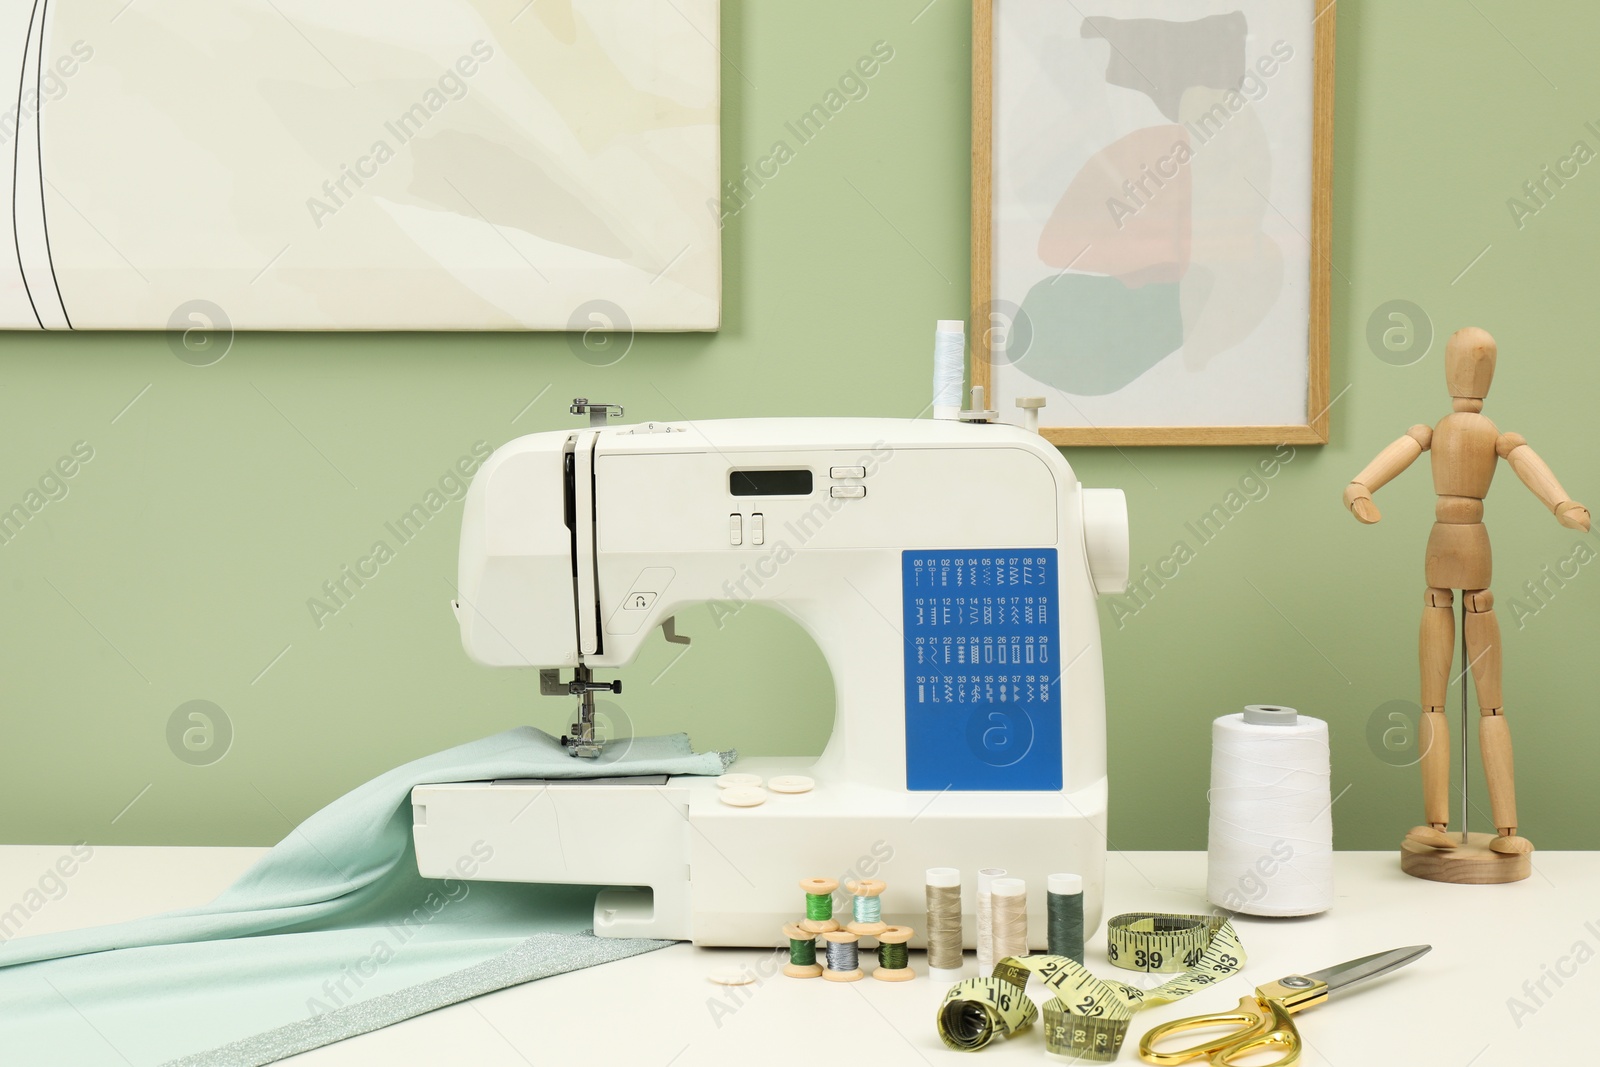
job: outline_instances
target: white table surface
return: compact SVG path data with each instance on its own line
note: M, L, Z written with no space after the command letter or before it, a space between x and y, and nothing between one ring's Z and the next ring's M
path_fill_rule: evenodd
M1139 1063L1134 1042L1147 1027L1166 1019L1229 1007L1260 982L1397 946L1431 942L1433 952L1410 966L1296 1016L1308 1050L1302 1064L1346 1067L1403 1064L1456 1067L1574 1062L1592 1047L1600 997L1600 853L1540 853L1530 880L1506 886L1456 886L1417 881L1402 874L1393 853L1339 853L1336 903L1330 913L1310 919L1236 919L1250 961L1243 973L1185 1000L1139 1013L1117 1062ZM611 1063L650 1067L726 1064L982 1065L1067 1062L1047 1055L1037 1029L974 1054L950 1053L939 1041L931 1020L946 986L920 976L908 983L796 981L777 974L755 984L724 988L707 980L711 972L740 964L771 971L772 951L677 947L509 989L284 1061L297 1067L355 1064L473 1064L482 1067ZM70 891L31 916L27 934L119 921L211 899L265 850L242 848L137 848L104 846L70 879ZM1114 853L1108 861L1108 915L1133 910L1204 912L1204 853ZM59 846L0 846L0 899L17 899L64 850ZM1090 941L1088 964L1101 976L1127 976L1105 962L1103 926ZM1529 1009L1514 1014L1512 997Z

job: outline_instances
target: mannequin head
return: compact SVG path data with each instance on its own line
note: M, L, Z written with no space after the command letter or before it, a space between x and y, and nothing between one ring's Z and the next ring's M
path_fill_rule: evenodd
M1480 410L1491 385L1497 357L1497 346L1491 335L1478 327L1466 327L1455 332L1446 343L1445 368L1448 391L1456 401L1475 401L1466 405L1456 404L1458 410Z

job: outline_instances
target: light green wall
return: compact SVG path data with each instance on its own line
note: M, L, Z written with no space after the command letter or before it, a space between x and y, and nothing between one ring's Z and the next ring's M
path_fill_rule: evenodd
M565 336L241 336L223 361L200 369L177 360L162 335L7 336L0 361L0 504L10 506L80 440L95 456L0 554L8 610L0 615L5 719L0 841L267 844L338 793L401 761L522 722L560 729L566 706L537 698L534 677L473 667L462 655L449 608L460 506L453 503L320 630L305 603L481 439L495 446L521 433L573 425L564 402L580 394L626 404L630 416L913 415L926 403L932 320L966 315L969 5L953 0L725 2L725 173L767 156L781 139L795 154L725 229L727 325L718 336L640 336L621 363L599 370L575 358ZM1590 164L1519 230L1505 202L1580 139L1600 150L1600 69L1592 62L1600 11L1586 4L1344 2L1339 10L1333 310L1333 445L1304 449L1135 616L1105 620L1115 847L1203 848L1210 719L1252 701L1286 702L1332 722L1339 845L1387 849L1419 815L1416 770L1390 767L1368 747L1367 721L1385 701L1415 699L1414 643L1431 496L1423 468L1382 493L1383 525L1362 529L1338 505L1342 484L1406 426L1442 416L1441 337L1470 322L1494 332L1504 355L1488 414L1529 437L1578 498L1599 503L1592 410L1600 372L1592 341L1600 163ZM1600 847L1591 819L1600 719L1593 711L1600 565L1588 567L1519 630L1509 607L1524 580L1570 556L1574 542L1505 471L1489 504L1525 830L1543 848ZM704 608L680 619L697 643L679 661L660 643L627 673L624 705L640 732L687 728L698 743L756 752L817 751L831 722L831 683L813 646L783 617L752 608L718 626ZM1154 564L1271 449L1074 451L1082 481L1127 489L1136 565ZM1368 315L1391 298L1423 306L1440 336L1425 359L1404 368L1380 362L1364 340ZM237 733L224 760L192 767L169 752L165 726L175 707L196 698L221 705ZM800 146L784 122L808 110L879 40L895 56L814 142Z

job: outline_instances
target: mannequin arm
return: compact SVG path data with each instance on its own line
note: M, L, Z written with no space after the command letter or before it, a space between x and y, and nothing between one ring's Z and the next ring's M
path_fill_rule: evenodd
M1425 451L1431 446L1432 428L1418 424L1382 451L1353 479L1344 492L1343 501L1359 521L1370 524L1380 521L1381 515L1371 498L1372 494L1405 470Z
M1521 480L1545 506L1551 509L1563 526L1586 531L1590 528L1590 514L1586 508L1571 499L1542 458L1538 456L1521 435L1507 432L1498 439L1497 454L1506 459Z

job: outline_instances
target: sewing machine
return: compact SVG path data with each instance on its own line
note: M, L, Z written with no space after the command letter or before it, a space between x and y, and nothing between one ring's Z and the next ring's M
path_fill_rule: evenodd
M628 665L659 628L674 639L673 614L701 601L764 602L789 613L817 643L834 673L834 731L819 758L740 758L730 772L812 777L815 788L745 807L725 803L715 779L695 776L443 784L413 790L415 852L424 877L460 877L459 858L492 850L476 879L609 886L595 900L597 934L693 940L700 945L769 946L802 910L801 877L883 878L883 920L924 930L924 869L942 865L965 871L968 948L974 936L972 883L979 867L1001 866L1029 882L1034 947L1044 947L1045 876L1063 870L1083 875L1087 928L1099 922L1106 828L1104 693L1095 597L1125 588L1128 556L1125 501L1120 490L1083 489L1059 451L1036 434L1009 425L922 420L783 418L607 426L602 405L587 429L526 435L499 448L477 473L464 504L457 612L466 653L484 666L540 668L542 692L576 700L577 718L564 738L575 761L598 752L593 693L619 690L594 675Z

